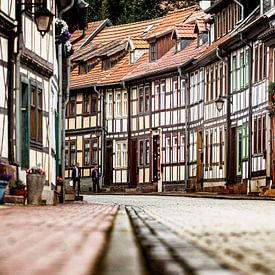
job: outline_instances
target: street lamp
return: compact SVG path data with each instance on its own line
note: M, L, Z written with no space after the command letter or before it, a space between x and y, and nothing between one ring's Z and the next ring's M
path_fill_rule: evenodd
M215 102L217 110L220 112L223 108L224 103L225 101L225 97L219 96L216 100Z
M25 9L21 10L20 13L21 14L26 11L26 8L29 8L38 7L38 10L30 14L34 15L34 19L37 29L43 37L44 37L47 32L49 31L54 15L47 9L46 5L46 1L43 1L43 3L30 3L24 2L19 4L24 5Z
M34 18L37 29L43 37L49 30L52 23L53 17L54 15L47 9L45 5L42 6L42 7L37 10L34 14Z

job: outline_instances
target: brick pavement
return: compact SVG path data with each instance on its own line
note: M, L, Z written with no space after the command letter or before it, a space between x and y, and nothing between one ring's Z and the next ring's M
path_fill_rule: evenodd
M7 275L23 275L64 274L68 275L73 274L81 275L92 274L106 244L107 238L119 206L111 205L103 205L83 203L76 204L51 206L20 207L0 208L0 241L1 245L0 252L0 274Z

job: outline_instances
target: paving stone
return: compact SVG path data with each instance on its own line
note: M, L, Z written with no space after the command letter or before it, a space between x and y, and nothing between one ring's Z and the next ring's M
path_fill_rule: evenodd
M92 274L99 258L101 256L107 240L107 234L110 229L118 207L113 205L80 204L51 206L19 207L13 207L0 210L0 229L1 233L0 240L1 245L0 254L0 258L1 274L10 275L18 274L22 275L75 274Z

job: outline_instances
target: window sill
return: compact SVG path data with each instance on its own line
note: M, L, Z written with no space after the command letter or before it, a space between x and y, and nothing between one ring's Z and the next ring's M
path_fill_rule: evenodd
M33 149L31 148L36 149L37 149L42 151L43 147L42 143L33 141L31 139L30 144L30 148Z

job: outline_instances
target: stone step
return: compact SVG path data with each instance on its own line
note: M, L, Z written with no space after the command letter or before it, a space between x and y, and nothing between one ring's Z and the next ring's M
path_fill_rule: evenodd
M65 194L65 201L74 201L75 199L75 195L73 194Z
M24 196L7 195L6 196L5 194L5 198L4 199L5 203L18 204L25 204Z

